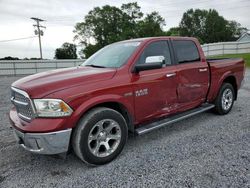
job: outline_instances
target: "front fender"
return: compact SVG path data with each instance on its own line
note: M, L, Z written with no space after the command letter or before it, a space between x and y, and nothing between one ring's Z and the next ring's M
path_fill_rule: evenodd
M128 99L123 97L124 96L113 94L107 94L105 95L104 95L93 97L85 101L75 109L74 113L72 114L72 118L74 121L74 126L76 126L76 125L79 120L87 111L96 106L104 103L111 102L117 103L123 105L129 113L129 114L134 115L133 104Z

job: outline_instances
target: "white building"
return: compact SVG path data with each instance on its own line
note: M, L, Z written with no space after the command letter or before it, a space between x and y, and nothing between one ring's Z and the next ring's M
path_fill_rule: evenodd
M245 42L250 41L250 33L246 33L248 32L244 33L237 41L238 42Z

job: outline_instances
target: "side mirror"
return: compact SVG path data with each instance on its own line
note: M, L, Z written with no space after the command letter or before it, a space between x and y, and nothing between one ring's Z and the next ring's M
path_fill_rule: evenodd
M141 71L147 70L158 69L162 68L163 65L165 60L164 56L149 56L145 59L145 63L136 65L133 72L136 73L140 72Z
M145 61L145 64L152 63L162 63L163 64L165 60L165 57L163 56L148 56Z
M135 73L139 73L141 71L147 70L158 69L162 68L162 63L158 63L160 62L156 63L149 63L139 64L135 66L134 71Z

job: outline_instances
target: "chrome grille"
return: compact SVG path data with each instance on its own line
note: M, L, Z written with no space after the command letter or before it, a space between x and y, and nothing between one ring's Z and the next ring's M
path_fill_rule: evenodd
M23 120L30 121L33 117L34 119L34 114L32 106L31 101L27 93L23 91L12 87L11 90L11 100L14 105L16 108L18 114L20 118L25 119Z

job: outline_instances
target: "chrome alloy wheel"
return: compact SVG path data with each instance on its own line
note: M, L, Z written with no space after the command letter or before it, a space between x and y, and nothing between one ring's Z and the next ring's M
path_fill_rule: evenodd
M224 90L222 96L222 108L227 111L229 109L230 109L233 103L233 94L232 90L227 88L227 89Z
M117 148L118 147L121 140L121 129L119 124L115 121L111 119L103 119L95 124L89 133L88 138L88 146L92 154L97 157L106 157L112 154Z

